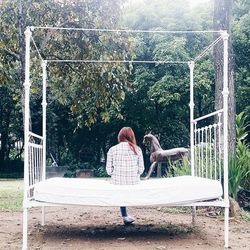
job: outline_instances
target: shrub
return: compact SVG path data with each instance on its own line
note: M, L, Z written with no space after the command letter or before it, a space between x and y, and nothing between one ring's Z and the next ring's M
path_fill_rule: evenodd
M94 171L94 176L97 177L105 177L109 176L106 173L105 164L97 162L82 162L84 163L78 162L73 162L71 163L70 163L68 168L66 172L65 173L64 177L76 177L77 173L77 171L87 169L85 170L89 169Z
M185 158L181 161L172 162L170 161L168 162L169 166L167 176L170 177L176 176L191 175L191 168L190 163L187 158Z
M246 118L245 114L242 112L238 115L236 115L236 138L237 136L236 152L230 157L229 164L229 194L235 199L237 199L237 194L240 188L249 189L250 189L250 151L249 146L245 140L248 134L247 129L248 125L246 123Z

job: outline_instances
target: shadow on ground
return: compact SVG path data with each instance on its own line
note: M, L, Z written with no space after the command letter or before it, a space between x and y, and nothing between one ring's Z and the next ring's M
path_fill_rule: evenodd
M45 227L37 226L39 231L43 233L45 238L61 238L62 237L74 239L81 238L81 239L86 238L96 240L96 238L108 240L109 239L126 237L134 237L138 238L151 237L149 236L156 237L166 236L177 237L184 237L193 232L195 228L190 226L184 225L175 225L171 224L163 225L143 224L145 225L129 225L131 226L118 225L110 226L110 225L98 227L90 226L81 227L72 225L70 226L51 225Z

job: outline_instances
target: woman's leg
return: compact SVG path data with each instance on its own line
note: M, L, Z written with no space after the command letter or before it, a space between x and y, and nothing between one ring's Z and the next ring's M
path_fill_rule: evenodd
M122 217L126 217L127 216L127 212L126 207L120 207L120 209Z
M129 216L128 216L126 207L120 207L121 214L123 219L124 224L127 225L128 225L134 222L134 219Z

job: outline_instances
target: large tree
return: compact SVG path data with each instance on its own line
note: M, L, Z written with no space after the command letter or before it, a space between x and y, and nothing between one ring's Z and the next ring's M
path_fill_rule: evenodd
M177 65L147 65L136 65L134 68L133 81L136 91L127 95L125 102L124 113L126 113L126 119L142 131L148 130L161 135L161 142L163 147L166 148L189 145L189 71L187 66ZM201 30L211 29L212 11L212 7L209 2L206 6L199 6L198 9L191 9L187 3L181 0L173 1L159 1L161 0L151 1L146 0L139 2L135 2L127 12L125 18L125 22L131 29L146 29L185 30ZM137 55L139 60L146 60L153 59L158 60L187 61L196 56L207 46L212 39L210 35L198 34L166 35L158 34L150 35L149 34L137 36ZM195 64L195 116L201 116L213 111L213 68L211 54ZM141 110L146 110L142 114Z
M6 0L1 7L0 20L1 33L0 52L0 87L9 93L2 101L9 100L16 101L19 105L5 106L4 112L11 108L21 110L21 99L23 103L24 62L25 52L24 31L27 26L45 26L49 24L53 26L66 27L109 28L115 28L118 22L121 13L122 1L112 0L105 1L101 0L94 1L90 0L70 0L61 1L47 0L43 1L37 0L16 0L12 1ZM121 64L97 65L91 64L71 65L66 63L55 66L51 64L48 70L48 111L54 113L53 108L64 104L67 110L68 118L71 122L72 128L69 133L73 131L79 126L90 125L97 121L108 121L110 117L119 115L119 106L124 97L124 92L130 85L127 76L131 69L130 65ZM120 33L113 36L107 33L76 32L60 31L52 32L47 30L33 32L33 36L42 56L49 59L93 59L120 60L125 59L131 55L131 43L126 36L121 37ZM37 133L41 133L41 66L36 53L32 44L31 61L31 101L31 111L32 130ZM3 145L0 155L6 155L5 136L10 130L5 126L14 127L6 122L0 127L7 130L2 132ZM55 128L58 124L52 120L48 120L48 128ZM18 126L22 129L22 121ZM77 119L72 123L72 117ZM7 140L11 139L9 134ZM54 131L59 129L51 129Z
M231 36L231 32L232 10L233 0L215 0L214 3L214 20L213 25L215 30L227 30L229 34L229 59L228 70L229 68L228 82L229 90L228 115L229 147L229 152L234 152L235 148L236 137L235 128L235 113L236 115L235 106L235 97L234 74L234 64L232 44ZM223 86L223 48L221 43L218 43L214 48L214 65L216 74L215 75L215 109L217 110L223 108L223 98L222 94Z

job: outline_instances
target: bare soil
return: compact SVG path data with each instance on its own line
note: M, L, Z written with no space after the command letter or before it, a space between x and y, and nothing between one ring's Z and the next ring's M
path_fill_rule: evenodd
M77 207L54 207L46 208L46 224L43 228L40 224L41 212L41 208L33 208L29 210L29 230L28 241L29 249L72 249L77 250L84 249L91 250L95 249L104 250L115 250L119 249L124 250L141 250L190 249L223 249L224 241L224 225L223 216L209 217L205 215L205 211L199 213L197 220L196 226L192 226L191 221L191 215L186 213L167 213L158 208L128 208L129 212L136 220L133 226L124 226L120 217L118 208L82 207ZM18 212L0 212L0 249L21 249L22 241L22 211ZM230 249L250 249L250 223L241 219L230 219Z

